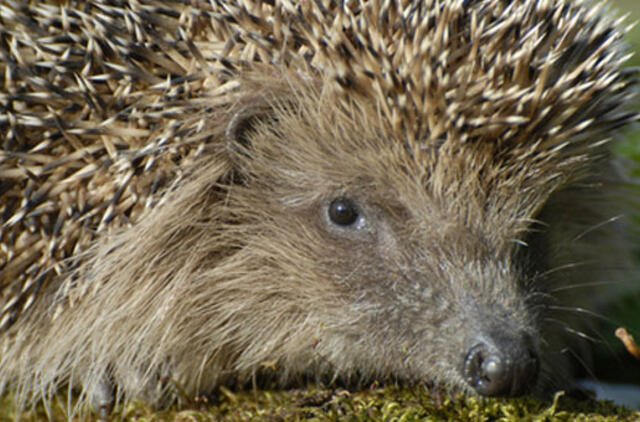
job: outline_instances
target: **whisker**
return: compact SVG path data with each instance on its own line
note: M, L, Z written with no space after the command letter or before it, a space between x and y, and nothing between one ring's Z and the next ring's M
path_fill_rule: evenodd
M546 277L559 271L571 269L590 264L589 261L584 261L582 262L577 262L565 264L558 266L540 273L534 275L530 280L530 282L534 282L542 278Z
M574 329L570 327L563 321L553 318L545 318L545 321L555 323L561 326L563 330L580 338L591 342L595 344L608 344L602 339L598 339L587 334L581 331Z
M608 224L610 224L619 220L623 218L625 216L623 215L617 215L592 226L588 228L582 232L572 239L572 241L576 241L580 239L586 235Z
M586 287L603 286L618 284L627 284L632 282L632 280L617 280L613 281L602 281L583 283L579 283L560 286L550 290L549 292L552 293Z
M588 373L590 378L594 380L598 379L593 371L589 365L582 359L578 353L577 353L572 349L568 347L561 350L560 353L564 354L568 353L579 362L583 369Z
M549 292L541 290L536 290L528 292L527 293L527 299L531 300L532 299L537 298L538 296L551 301L555 302L560 301L558 297L553 295Z
M588 315L614 325L618 325L615 321L610 318L596 312L586 309L579 307L573 307L553 305L548 305L547 308L553 310L558 311L571 312Z
M565 326L564 329L565 331L575 335L581 338L589 341L596 344L606 344L606 342L591 336L582 331L581 331Z

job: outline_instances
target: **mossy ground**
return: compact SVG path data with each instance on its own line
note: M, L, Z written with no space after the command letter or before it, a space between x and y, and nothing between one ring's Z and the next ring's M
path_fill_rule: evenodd
M374 387L356 392L311 388L305 390L232 392L223 388L210 400L196 400L162 411L155 411L143 403L136 402L116 407L110 418L113 422L124 421L198 421L430 421L633 421L640 420L640 412L633 412L607 402L579 401L559 393L552 402L546 403L531 399L483 399L451 394L419 386L409 389L390 387L382 388ZM58 401L51 404L51 416L52 420L65 420L66 399L60 396ZM15 416L9 396L0 402L0 422L14 420ZM48 418L43 406L21 414L20 421L38 421ZM99 420L98 415L86 415L75 420Z

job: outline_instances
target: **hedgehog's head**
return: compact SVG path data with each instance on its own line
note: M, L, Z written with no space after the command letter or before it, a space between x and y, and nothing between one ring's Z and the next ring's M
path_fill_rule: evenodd
M274 267L284 281L306 321L312 321L324 327L313 335L304 354L320 365L328 365L339 374L443 381L487 395L517 395L534 387L540 365L540 329L531 281L536 272L544 271L543 255L525 246L532 223L558 182L547 174L537 182L532 174L538 172L534 158L514 169L493 142L453 142L444 138L431 144L411 144L404 132L393 130L370 103L336 101L333 95L310 89L270 108L244 109L232 120L229 132L237 175L229 206L255 213L254 235L249 246Z
M633 118L621 104L630 96L628 76L618 70L622 47L608 49L618 38L598 21L589 22L584 8L555 10L566 27L557 32L545 6L487 1L463 7L461 2L450 2L435 10L415 10L404 26L374 27L366 12L343 12L362 24L335 28L343 38L316 51L324 76L289 74L290 93L281 98L263 87L279 85L267 78L254 84L268 93L233 117L228 131L240 186L233 187L232 206L256 211L257 236L252 246L277 267L299 303L297 311L324 328L314 334L313 349L302 354L343 374L437 380L484 395L508 396L546 389L545 382L566 385L567 375L558 369L560 358L541 322L549 287L548 271L572 258L557 259L562 220L584 212L598 216L590 202L596 194L571 194L579 182L600 177L607 153L601 142L604 133ZM375 37L395 40L382 50ZM555 198L564 195L578 201L569 205Z

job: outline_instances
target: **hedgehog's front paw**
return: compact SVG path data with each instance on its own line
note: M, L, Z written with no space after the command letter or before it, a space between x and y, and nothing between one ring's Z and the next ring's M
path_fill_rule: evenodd
M103 375L98 382L95 382L85 387L86 395L94 410L99 416L100 420L107 420L113 408L114 402L114 387L113 383L109 377L105 375Z

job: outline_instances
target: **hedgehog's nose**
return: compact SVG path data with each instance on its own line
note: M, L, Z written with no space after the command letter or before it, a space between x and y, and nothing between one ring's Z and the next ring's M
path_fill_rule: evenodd
M501 396L505 397L516 396L526 393L535 382L539 369L539 361L532 345L530 337L526 335L515 336L495 335L477 340L469 350L463 362L463 375L467 383L479 394L485 396Z

